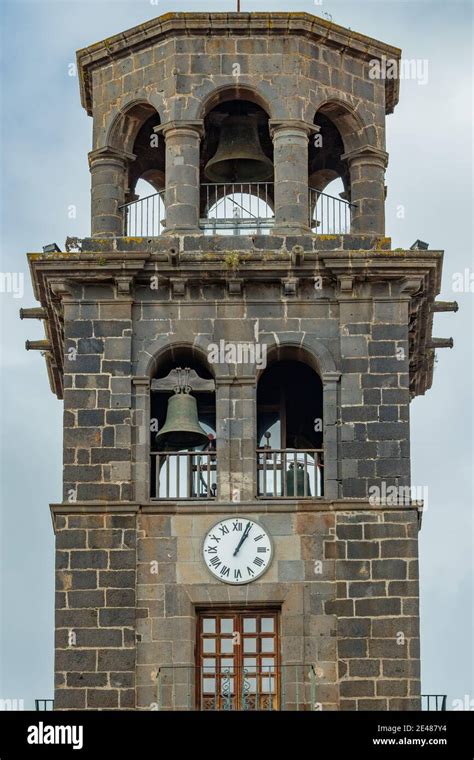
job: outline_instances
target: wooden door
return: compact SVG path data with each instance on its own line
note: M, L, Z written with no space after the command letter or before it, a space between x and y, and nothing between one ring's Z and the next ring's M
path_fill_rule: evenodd
M280 703L279 612L273 609L247 610L206 610L199 613L197 623L197 648L196 678L197 710L279 710Z

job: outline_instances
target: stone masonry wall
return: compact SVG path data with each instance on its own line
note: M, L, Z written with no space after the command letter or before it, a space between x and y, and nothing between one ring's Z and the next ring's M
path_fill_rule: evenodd
M127 709L135 707L135 633L136 579L136 519L134 514L105 514L91 510L83 513L55 515L56 541L56 562L55 709Z
M170 680L194 666L196 608L223 605L251 607L272 603L281 606L281 652L284 665L297 664L300 679L312 664L317 674L316 710L419 709L417 529L415 510L354 509L355 504L340 502L332 510L301 504L275 512L265 503L257 510L251 506L218 508L206 515L199 506L171 515L144 512L139 520L137 598L137 707L151 710L158 699L156 676L160 667ZM203 535L216 520L239 511L260 521L273 536L275 555L270 569L256 583L237 588L218 581L207 572L201 557ZM193 695L188 691L174 708L190 706Z
M335 521L335 537L333 543L326 543L326 556L335 556L336 600L325 603L325 612L337 614L337 639L340 710L420 710L419 614L418 557L418 527L416 510L391 509L376 513L337 513Z
M116 297L110 288L88 288L84 292L75 292L75 298L64 304L65 319L64 434L64 500L70 503L77 501L128 501L132 500L131 465L131 358L132 334L131 299Z
M357 59L347 52L343 53L302 37L257 36L234 38L227 36L190 36L167 39L94 69L92 75L93 97L93 148L100 148L107 144L110 129L118 110L141 99L150 102L160 114L162 123L177 120L203 118L202 105L211 92L220 87L253 86L268 105L273 119L303 119L312 123L317 108L322 102L340 99L355 107L366 130L366 142L381 149L385 148L385 84L383 79L370 79L368 63ZM123 144L119 146L131 150L131 146Z

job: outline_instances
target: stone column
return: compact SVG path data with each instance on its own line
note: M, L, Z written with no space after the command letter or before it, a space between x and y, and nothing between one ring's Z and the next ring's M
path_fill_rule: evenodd
M217 470L217 497L218 501L230 501L232 497L231 458L231 436L230 429L232 413L231 410L231 385L230 381L216 381L216 432Z
M200 178L199 166L200 158L200 141L203 131L203 120L195 121L175 121L166 123L155 128L155 132L165 135L166 145L166 211L165 234L199 232Z
M150 498L150 479L151 475L150 468L150 379L146 377L140 377L134 376L132 380L133 391L132 430L132 443L133 447L132 458L132 481L136 502L148 502Z
M384 214L385 196L385 171L388 161L388 154L384 151L371 146L365 146L341 155L341 159L347 161L350 169L351 193L351 202L357 206L351 210L351 233L356 234L385 235L385 218Z
M119 207L126 202L129 163L135 159L134 155L115 148L105 147L89 153L89 163L91 175L91 231L92 237L111 237L124 235L123 211Z
M309 232L308 167L308 137L310 133L318 129L315 125L311 125L303 121L295 120L280 121L276 120L270 120L269 124L274 146L275 218L275 232L281 234L300 234Z
M235 383L233 378L216 381L217 452L218 484L217 499L221 501L246 502L254 499L256 490L256 396L254 376L240 376Z
M326 499L338 498L340 478L339 471L339 461L338 430L339 408L338 388L341 376L339 372L325 372L322 377L323 385L323 416L324 424L323 435L324 457L324 495Z

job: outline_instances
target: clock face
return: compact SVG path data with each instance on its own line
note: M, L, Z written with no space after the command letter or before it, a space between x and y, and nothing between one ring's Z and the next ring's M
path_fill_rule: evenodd
M259 578L269 567L272 556L272 545L270 537L263 527L254 521L244 517L239 516L222 520L215 524L206 535L203 546L203 556L207 567L215 577L224 582L232 584L246 584Z

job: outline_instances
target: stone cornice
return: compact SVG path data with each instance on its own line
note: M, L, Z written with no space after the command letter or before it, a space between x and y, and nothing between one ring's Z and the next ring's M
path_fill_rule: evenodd
M89 246L97 245L98 250L79 253L29 254L28 258L35 297L46 311L45 330L52 349L46 356L52 391L62 398L62 371L64 356L64 341L62 325L62 302L74 302L78 284L91 283L109 288L110 293L104 292L104 301L117 302L117 281L126 285L126 294L122 298L139 298L139 288L153 276L159 275L163 282L171 283L177 281L227 284L229 277L226 261L228 249L212 250L214 240L200 236L184 236L181 240L157 238L144 240L126 238L82 241ZM435 351L431 346L433 317L432 305L440 291L443 251L395 251L375 248L370 250L308 250L297 266L285 246L284 238L268 236L265 241L267 246L275 239L275 250L254 250L252 238L239 238L242 254L238 269L231 277L245 283L281 283L284 278L298 278L299 283L313 282L315 276L322 276L326 283L334 285L334 299L341 301L357 298L360 283L391 283L389 293L381 300L408 301L410 312L410 387L412 396L423 394L431 386ZM182 248L178 265L171 264L167 251L170 245ZM125 247L139 244L145 251L115 250L118 245ZM196 241L209 246L211 250L187 249ZM301 239L307 246L311 241L317 249L318 235ZM366 238L351 236L351 242L362 244ZM350 290L340 288L341 282L350 283ZM328 241L322 235L319 242L323 247ZM226 240L223 236L218 244Z
M69 290L76 283L114 283L118 279L136 283L155 274L161 275L164 279L185 277L189 279L227 281L229 276L226 266L227 251L186 251L181 253L178 265L171 265L167 253L152 251L104 251L100 240L99 250L80 253L28 254L35 296L41 303L44 298L46 286L56 292L58 282L67 281ZM280 281L282 276L314 277L315 273L334 279L345 277L362 280L394 279L402 281L404 297L409 297L413 290L407 284L417 281L417 287L422 287L424 276L432 273L432 288L439 290L443 251L381 250L323 250L306 252L304 258L298 266L294 265L290 252L247 251L242 247L242 257L239 262L238 276L245 279Z
M92 92L91 71L95 68L107 65L113 60L127 55L132 51L149 47L165 38L183 36L256 36L269 35L304 36L329 47L347 52L357 58L365 60L380 59L384 56L399 61L401 54L400 49L338 25L330 21L302 12L289 13L168 13L77 51L77 62L80 82L81 104L92 115ZM386 78L385 82L386 94L386 112L391 113L398 101L399 80Z
M322 498L304 501L296 499L267 500L261 499L245 502L219 502L215 500L207 500L157 501L144 503L110 502L83 502L50 504L50 511L54 530L56 516L94 514L124 514L133 515L162 514L166 515L183 514L244 514L257 512L261 514L284 513L300 514L309 513L328 513L340 511L359 511L404 512L423 511L423 501L412 501L408 504L390 505L373 503L368 499L361 498L331 499Z

